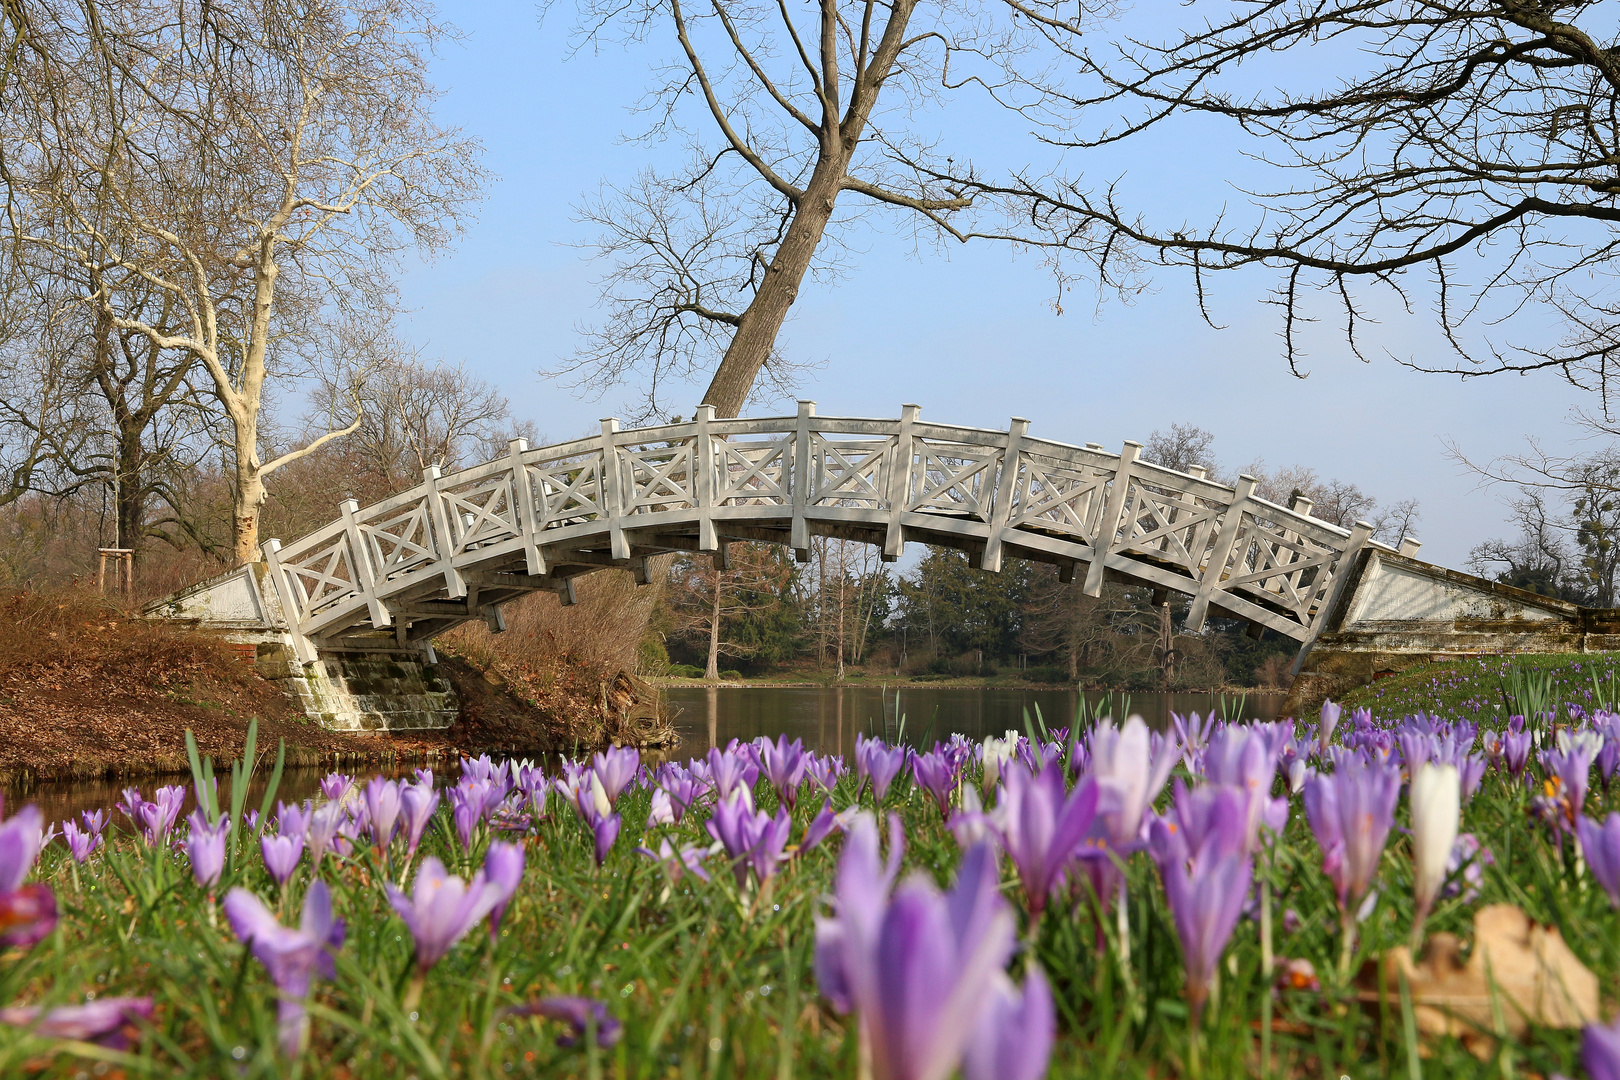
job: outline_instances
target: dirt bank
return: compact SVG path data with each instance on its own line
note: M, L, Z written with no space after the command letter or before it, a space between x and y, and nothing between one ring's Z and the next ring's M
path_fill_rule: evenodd
M44 780L106 779L188 773L183 732L193 730L201 752L223 762L240 756L249 719L259 719L259 748L273 756L279 740L285 740L291 765L435 764L486 751L535 755L589 749L608 741L654 743L665 733L632 680L574 663L546 672L504 670L465 656L447 655L444 664L462 700L461 718L446 731L392 735L353 735L325 730L301 714L235 650L213 636L135 617L102 598L76 591L51 594L20 592L0 596L0 789L23 789Z

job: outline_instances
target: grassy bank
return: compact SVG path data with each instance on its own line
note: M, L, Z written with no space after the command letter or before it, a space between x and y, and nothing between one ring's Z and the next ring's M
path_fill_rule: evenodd
M1500 655L1429 663L1377 681L1345 697L1344 706L1371 708L1377 716L1407 716L1422 711L1450 719L1480 720L1517 711L1513 705L1513 671L1544 673L1557 704L1575 704L1588 711L1620 701L1620 653L1591 653L1587 654L1528 654L1516 656Z

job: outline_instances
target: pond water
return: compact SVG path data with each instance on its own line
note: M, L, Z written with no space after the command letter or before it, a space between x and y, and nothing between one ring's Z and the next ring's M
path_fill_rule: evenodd
M155 778L150 776L118 782L99 780L42 782L25 791L3 792L8 810L12 811L28 803L39 804L48 823L78 816L81 811L104 809L124 828L128 823L114 809L124 787L137 787L145 799L151 799L157 786L183 785L188 793L177 823L180 833L185 834L184 818L195 808L191 776L187 774ZM284 771L276 793L276 800L291 803L319 797L321 780L331 770L323 768L289 768ZM261 766L249 783L245 809L259 809L272 770L268 764ZM363 772L366 778L379 773L391 777L413 775L412 768L368 766ZM221 808L229 808L231 785L227 765L222 768L226 775L218 777L218 793ZM445 779L440 769L435 784L442 784Z
M958 732L977 740L1013 729L1023 731L1026 710L1032 720L1038 712L1050 727L1071 726L1080 706L1080 692L1072 689L1014 689L966 687L907 687L897 690L875 686L815 687L724 687L668 686L667 699L679 711L674 723L683 741L669 753L644 755L649 759L701 757L712 746L784 733L817 751L852 756L856 733L881 734L890 741L929 743ZM38 802L49 822L75 816L82 810L112 809L124 786L137 786L148 799L159 784L191 785L189 775L124 782L88 781L42 783L25 792L4 792L11 807ZM1168 728L1170 714L1222 712L1222 697L1205 693L1141 693L1129 695L1086 692L1089 715L1140 714L1153 727ZM291 802L317 796L325 768L286 769L277 793L278 800ZM1226 697L1225 708L1248 719L1275 719L1284 695L1274 693ZM246 807L259 807L270 770L263 766L250 783ZM411 775L410 767L367 769L366 774ZM221 804L229 805L229 772L219 782ZM436 781L455 780L440 768ZM195 805L189 794L181 818Z
M671 755L677 758L699 755L734 738L745 740L784 733L818 752L853 754L856 733L881 734L891 742L901 737L911 743L934 742L957 732L977 740L1013 729L1023 731L1026 711L1033 722L1038 711L1049 727L1071 726L1081 705L1081 692L1074 689L1016 689L969 687L732 687L666 686L667 700L680 711L673 722L683 741ZM1205 693L1141 693L1126 695L1087 691L1085 696L1088 715L1139 714L1153 727L1168 728L1171 713L1222 713L1222 696ZM1226 696L1225 708L1248 719L1275 720L1285 695L1279 693Z

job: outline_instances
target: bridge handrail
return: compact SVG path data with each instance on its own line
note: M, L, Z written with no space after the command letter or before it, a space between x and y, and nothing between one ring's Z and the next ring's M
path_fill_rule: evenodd
M442 574L449 598L465 594L461 571L522 552L532 577L546 576L544 546L610 532L611 563L624 564L632 552L624 530L699 523L698 550L716 550L715 521L751 522L791 532L791 546L807 547L810 521L886 531L885 554L895 555L907 531L980 551L983 565L998 569L1004 540L1024 556L1088 562L1087 592L1100 587L1104 568L1193 595L1196 623L1219 592L1250 618L1294 636L1313 634L1345 555L1372 541L1368 525L1349 530L1256 496L1248 476L1236 487L1139 459L1134 442L1122 453L1027 435L1027 422L1015 419L1006 430L923 422L913 406L900 418L819 417L808 402L794 415L720 420L705 412L690 420L625 430L606 420L600 433L505 455L443 476L429 468L420 484L363 508L345 502L341 519L285 545L271 540L264 546L282 602L303 633L336 627L364 606L375 624L389 625L386 598Z

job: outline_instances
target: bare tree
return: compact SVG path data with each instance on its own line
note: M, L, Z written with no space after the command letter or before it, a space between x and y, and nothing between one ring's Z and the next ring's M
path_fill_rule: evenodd
M668 580L669 596L674 616L674 633L692 640L706 650L705 679L716 680L719 676L718 660L722 655L737 657L753 656L758 643L735 640L725 631L738 618L779 606L795 572L791 563L777 546L764 543L736 543L728 545L729 566L720 570L709 556L678 557L673 563Z
M25 208L23 240L87 271L93 286L81 299L105 313L115 328L144 334L158 349L183 351L204 371L228 423L235 497L233 554L238 563L258 558L258 526L267 475L358 426L358 418L263 461L260 418L267 388L310 370L363 365L361 358L327 353L331 325L387 318L394 261L403 250L441 248L477 193L481 178L472 141L434 122L426 51L445 30L414 0L317 0L313 3L193 1L170 8L125 0L63 0L32 9L19 74L5 88L0 174ZM148 322L126 298L131 290L157 290L174 302L175 327Z
M1168 430L1155 430L1150 436L1142 451L1143 458L1153 463L1184 472L1191 467L1202 467L1212 474L1218 471L1213 453L1214 434L1192 424L1172 423Z
M396 344L385 348L358 391L360 423L346 440L345 458L388 491L420 482L422 470L435 464L448 471L484 460L497 445L503 453L505 440L517 432L508 400L489 384L469 373L463 364L424 363ZM327 382L313 396L313 409L305 424L310 432L326 431L355 410L348 385Z
M1226 208L1209 223L1153 223L1124 206L1114 187L1098 191L1073 182L1028 185L1022 193L1046 199L1048 207L1112 232L1126 272L1138 273L1137 257L1192 269L1202 303L1204 273L1253 266L1276 268L1286 359L1299 374L1300 324L1312 319L1308 298L1320 287L1338 304L1344 334L1359 356L1369 297L1361 287L1387 288L1401 307L1430 305L1456 359L1404 358L1416 369L1474 375L1553 368L1575 385L1607 391L1620 334L1612 271L1620 213L1616 172L1620 143L1620 64L1616 64L1613 14L1595 0L1495 0L1220 0L1185 21L1186 31L1155 41L1123 39L1095 49L1089 41L1073 55L1099 82L1099 89L1072 102L1076 112L1108 119L1068 145L1080 150L1136 138L1150 129L1198 116L1230 125L1215 135L1254 140L1243 147L1277 172L1261 191L1247 192L1256 213Z
M1019 244L1081 251L1086 245L1066 215L1034 218L1015 177L1051 140L1042 128L1072 91L1062 87L1054 42L1073 40L1091 20L1086 0L980 0L964 5L901 0L820 0L806 8L765 0L704 0L692 8L681 0L580 0L581 36L588 45L619 37L640 42L668 34L674 49L643 101L649 141L675 139L688 150L687 167L668 176L645 172L623 188L607 188L581 208L581 217L603 229L596 248L611 264L604 281L604 317L577 354L555 372L598 389L639 376L648 390L647 412L659 412L664 384L712 374L704 399L722 416L737 415L763 372L781 374L777 335L808 276L834 274L865 212L887 210L922 243L996 238ZM1016 129L1037 128L1028 154L1000 185L983 184L967 148L947 149L934 128L943 107L1003 109Z

